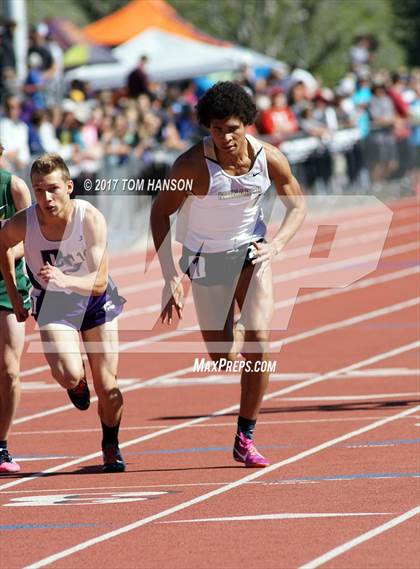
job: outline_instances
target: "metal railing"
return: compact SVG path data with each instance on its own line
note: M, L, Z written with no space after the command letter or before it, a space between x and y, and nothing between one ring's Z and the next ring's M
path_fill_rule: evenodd
M326 139L299 134L277 145L286 156L304 192L310 195L355 195L374 194L383 199L414 193L412 174L418 160L418 147L411 147L408 139L397 139L389 128L373 128L367 138L361 138L357 128L347 128L339 130ZM75 195L87 199L101 210L107 220L111 247L115 249L123 249L144 243L149 233L149 216L152 199L156 192L156 181L165 178L179 153L155 147L141 159L130 156L121 166L105 159L100 161L97 171L83 171L83 166L75 179ZM121 183L125 180L138 185L135 192L129 191L127 182L124 190ZM17 173L29 182L29 170ZM91 181L87 191L86 180Z

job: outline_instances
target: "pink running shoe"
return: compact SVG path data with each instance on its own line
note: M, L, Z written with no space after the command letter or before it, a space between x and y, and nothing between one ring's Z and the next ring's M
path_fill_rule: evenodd
M16 473L20 471L20 465L14 461L12 457L9 453L7 449L2 448L0 451L0 473Z
M246 437L242 432L236 435L233 451L233 456L234 460L244 463L246 468L262 468L270 465L269 461L259 453L254 444L253 440Z

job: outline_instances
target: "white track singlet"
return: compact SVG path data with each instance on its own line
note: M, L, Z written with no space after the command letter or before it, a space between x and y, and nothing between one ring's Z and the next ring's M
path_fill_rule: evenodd
M72 293L71 290L59 288L51 284L47 287L37 275L40 270L47 262L57 267L65 273L80 276L84 276L90 272L86 261L86 244L83 231L83 222L86 210L89 205L85 200L73 199L74 207L75 206L70 235L61 241L49 241L42 234L36 211L36 204L26 209L26 233L24 243L25 259L28 275L34 288L31 294L37 296L36 289L48 289L48 291Z
M177 240L183 243L189 250L212 253L232 250L265 236L266 231L261 204L262 197L271 185L271 181L268 174L267 160L264 148L254 137L247 135L247 139L254 151L254 161L251 170L244 175L233 176L226 173L218 163L212 139L207 136L203 141L203 148L210 179L208 192L206 196L201 197L189 195L178 215L177 224Z

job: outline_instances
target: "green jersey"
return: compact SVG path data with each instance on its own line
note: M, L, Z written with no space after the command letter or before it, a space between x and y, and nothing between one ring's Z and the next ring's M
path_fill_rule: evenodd
M11 185L12 175L8 172L0 168L0 224L4 224L4 221L12 217L16 212L16 208L14 204L11 189ZM30 282L25 272L23 259L19 259L15 263L16 279L17 287L24 301L25 309L30 307L29 293L30 287ZM10 299L7 294L3 277L0 271L0 309L12 310Z

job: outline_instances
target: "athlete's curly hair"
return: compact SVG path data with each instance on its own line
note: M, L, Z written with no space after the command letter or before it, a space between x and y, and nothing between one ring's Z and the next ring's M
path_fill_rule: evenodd
M250 125L255 121L257 110L255 105L251 97L244 88L237 83L226 81L217 83L203 94L196 106L197 118L200 123L209 129L212 119L225 119L231 117L236 117L240 119L244 125Z

